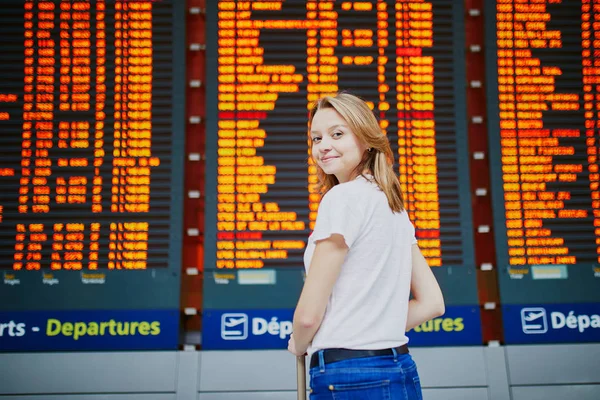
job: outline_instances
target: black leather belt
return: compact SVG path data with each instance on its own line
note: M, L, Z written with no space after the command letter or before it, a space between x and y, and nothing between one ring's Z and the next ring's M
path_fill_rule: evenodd
M375 357L378 356L393 355L392 348L387 349L369 350L337 349L326 349L323 351L324 363L326 364L353 358ZM319 365L319 360L318 351L311 356L310 365L310 369ZM395 348L397 354L405 354L409 353L408 347L406 344Z

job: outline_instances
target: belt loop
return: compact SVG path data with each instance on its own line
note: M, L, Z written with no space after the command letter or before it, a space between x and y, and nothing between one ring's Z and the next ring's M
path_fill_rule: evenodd
M398 360L398 356L397 358L398 354L396 348L392 348L391 350L392 350L394 358L394 362L397 362Z
M323 356L324 350L320 350L318 351L319 365L320 371L321 373L325 372L325 368L324 355Z

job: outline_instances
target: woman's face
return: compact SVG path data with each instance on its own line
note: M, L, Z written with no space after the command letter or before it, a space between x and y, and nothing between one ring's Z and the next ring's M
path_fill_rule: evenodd
M367 148L350 129L346 122L336 110L332 108L326 108L317 111L313 118L311 127L312 157L320 168L328 175L335 175L340 183L344 183L353 178L356 168L362 159L363 155Z

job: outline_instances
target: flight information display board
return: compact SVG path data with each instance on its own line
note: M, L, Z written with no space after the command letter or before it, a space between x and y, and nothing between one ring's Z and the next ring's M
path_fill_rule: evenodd
M313 102L325 95L347 90L364 98L373 110L389 139L396 158L396 168L422 251L445 290L450 305L469 305L477 303L474 267L466 127L464 96L463 11L461 3L442 1L240 1L222 0L207 4L207 97L216 101L207 103L207 151L204 318L203 346L210 345L210 322L222 323L221 313L206 310L275 309L294 308L302 285L304 247L315 222L320 196L316 191L316 167L309 155L307 131L308 110Z
M183 125L183 101L184 35L180 24L185 12L175 1L126 1L30 0L3 2L0 20L0 130L0 275L0 350L176 347L177 343L181 228Z
M486 33L489 127L496 243L500 281L501 300L505 307L506 339L515 342L600 340L600 325L597 304L600 300L600 182L598 157L600 121L600 41L600 2L590 0L570 1L550 0L533 3L515 0L490 0L485 2L488 29ZM568 321L568 316L585 316L582 330ZM554 309L561 303L565 309Z

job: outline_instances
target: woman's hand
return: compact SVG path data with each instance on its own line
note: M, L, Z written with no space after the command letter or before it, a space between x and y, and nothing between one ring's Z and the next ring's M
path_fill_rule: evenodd
M299 349L296 347L296 343L292 333L288 342L288 351L296 356L302 356L306 355L306 350L308 349Z

